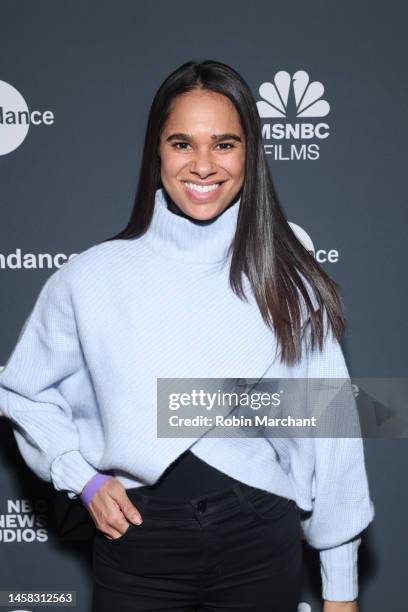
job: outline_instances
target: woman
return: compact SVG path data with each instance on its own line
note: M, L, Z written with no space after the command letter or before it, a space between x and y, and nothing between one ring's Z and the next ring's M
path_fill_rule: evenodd
M109 610L237 610L295 612L300 595L302 536L320 552L324 611L357 611L357 552L361 532L375 516L368 488L361 438L330 438L217 436L167 437L157 436L157 383L159 378L256 378L349 378L339 342L345 323L343 307L337 286L296 238L282 213L266 162L256 104L246 83L235 70L218 61L188 62L169 75L156 93L150 112L135 204L128 226L117 235L78 254L47 280L0 378L0 406L15 425L15 434L21 453L34 472L73 498L80 496L95 522L93 612ZM356 408L350 398L352 419Z

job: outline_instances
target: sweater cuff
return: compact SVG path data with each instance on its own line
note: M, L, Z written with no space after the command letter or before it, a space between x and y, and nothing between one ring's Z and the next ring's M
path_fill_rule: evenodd
M332 601L351 601L357 598L358 594L358 567L357 563L358 555L358 548L361 542L361 538L357 538L338 546L328 549L320 550L320 567L322 582L322 599Z
M68 496L72 499L78 496L81 492L86 484L98 471L84 459L81 453L78 450L68 451L56 457L51 464L51 479L56 490L69 490Z

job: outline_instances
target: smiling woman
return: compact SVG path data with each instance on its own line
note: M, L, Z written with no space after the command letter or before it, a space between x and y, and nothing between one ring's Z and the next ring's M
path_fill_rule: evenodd
M324 610L355 611L358 591L357 554L361 533L375 515L370 497L361 438L353 437L297 438L289 428L286 438L211 436L211 426L201 437L158 436L157 379L239 379L332 378L350 380L339 340L345 321L342 301L336 284L296 238L279 204L265 156L257 107L248 85L234 69L218 61L191 62L172 72L156 92L149 115L139 181L131 218L123 231L75 256L48 279L0 377L0 407L13 423L20 450L33 471L73 498L79 496L95 521L93 612L152 610L207 611L296 612L302 581L302 536L319 551ZM352 392L346 406L335 405L342 418L354 422L356 408Z
M301 340L306 320L311 324L311 344L323 347L323 311L326 311L336 338L340 339L345 327L344 307L337 283L323 269L298 239L287 220L278 199L264 151L261 125L255 100L247 84L235 70L220 62L205 61L200 63L188 62L169 75L159 88L153 100L148 119L139 182L132 212L127 226L109 240L138 238L147 232L153 215L156 190L162 187L169 211L197 223L209 223L239 201L240 205L233 241L229 279L231 288L238 297L244 298L244 276L248 281L262 318L276 335L283 363L294 363L301 358Z

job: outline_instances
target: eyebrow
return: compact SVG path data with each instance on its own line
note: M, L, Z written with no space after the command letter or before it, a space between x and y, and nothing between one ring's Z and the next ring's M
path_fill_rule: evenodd
M221 134L212 134L211 139L215 141L228 140L234 140L238 142L242 142L241 138L237 134L229 133L225 133ZM185 133L173 133L166 138L166 142L170 142L174 140L183 140L190 141L194 138L190 135Z

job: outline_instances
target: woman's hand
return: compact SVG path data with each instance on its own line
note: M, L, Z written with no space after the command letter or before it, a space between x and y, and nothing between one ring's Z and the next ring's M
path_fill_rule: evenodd
M90 513L98 530L102 531L109 539L116 539L123 535L129 526L129 522L137 524L141 524L142 520L141 514L138 510L132 503L127 495L125 488L117 478L111 478L103 483L94 494L88 507Z
M357 600L341 602L335 601L324 600L323 612L358 612L358 607Z

